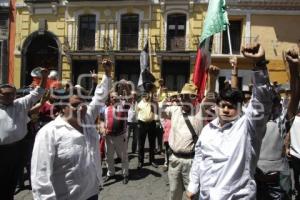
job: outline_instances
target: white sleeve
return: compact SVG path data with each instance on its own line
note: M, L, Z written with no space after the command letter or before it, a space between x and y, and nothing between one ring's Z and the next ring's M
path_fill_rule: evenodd
M21 104L25 109L25 110L29 111L32 106L42 97L45 92L45 89L41 88L42 87L38 87L36 88L27 95L21 98L16 99L15 102Z
M34 146L32 154L31 165L31 179L33 198L36 200L55 200L56 196L53 185L52 181L53 169L53 165L55 154L56 154L55 149L55 138L51 134L51 132L45 129L41 129L38 133L36 137Z
M188 191L194 194L195 194L199 191L200 185L200 162L202 161L201 144L200 139L198 139L198 140L195 147L195 154L190 172L189 177L189 184L187 190Z
M164 118L171 119L172 115L172 114L174 111L176 106L169 106L165 107L163 105L161 111L162 109L162 116L161 114L162 118Z
M100 110L101 107L105 105L105 102L108 96L110 88L111 88L111 78L106 76L107 75L103 75L103 78L101 83L97 85L94 95L91 102L90 103L87 110L87 114L91 117L91 121L94 122L96 118L99 114Z

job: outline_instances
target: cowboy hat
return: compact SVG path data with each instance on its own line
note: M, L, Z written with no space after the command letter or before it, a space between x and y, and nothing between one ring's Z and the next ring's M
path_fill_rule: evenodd
M189 94L189 95L193 95L197 96L198 89L196 85L192 83L186 83L183 87L181 91L180 95Z

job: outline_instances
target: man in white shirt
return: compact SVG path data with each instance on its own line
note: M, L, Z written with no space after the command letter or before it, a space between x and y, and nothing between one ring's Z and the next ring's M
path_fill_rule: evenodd
M102 184L102 172L99 148L99 136L96 130L95 120L108 95L109 90L111 86L111 61L104 60L102 63L105 71L101 84L98 85L95 91L95 95L89 105L86 105L82 96L71 94L62 106L62 114L53 121L44 126L37 134L31 160L31 172L32 190L34 199L43 200L47 199L64 200L66 199L71 200L91 200L98 199L99 185Z
M164 105L162 109L162 118L166 118L171 120L171 127L169 135L169 144L172 154L169 159L168 174L170 189L170 200L182 200L183 192L187 190L189 179L189 174L195 152L195 144L205 122L204 119L206 107L212 105L215 99L211 98L215 89L215 83L218 76L219 70L216 66L210 66L208 72L208 92L206 97L202 100L201 104L197 102L198 89L194 84L190 83L185 84L182 89L180 95L180 102L177 104L170 104L166 108L167 104Z
M129 100L129 104L130 106L128 111L127 126L127 133L128 137L127 142L128 142L132 131L132 138L131 151L132 153L136 153L138 136L137 118L137 112L136 114L137 106L137 95L135 91L131 91L131 96Z
M238 90L229 88L221 92L217 100L217 104L216 108L217 118L205 126L202 131L196 145L195 155L190 175L190 181L187 194L190 200L200 189L200 195L199 199L204 200L255 199L256 185L254 179L254 175L259 153L261 142L266 129L267 120L270 114L272 104L271 89L269 82L266 65L265 54L263 49L259 44L254 47L244 48L242 52L245 57L252 58L256 63L254 70L253 83L254 81L253 95L246 112L244 116L240 117L240 112L238 108L242 102L242 93Z
M20 161L20 142L25 136L27 132L27 126L28 112L33 105L42 97L45 91L46 82L48 74L47 70L42 68L41 72L42 78L39 86L24 97L15 99L16 93L16 88L10 84L6 84L0 85L0 153L0 195L1 199L9 200L13 199L14 193L16 187L18 176Z

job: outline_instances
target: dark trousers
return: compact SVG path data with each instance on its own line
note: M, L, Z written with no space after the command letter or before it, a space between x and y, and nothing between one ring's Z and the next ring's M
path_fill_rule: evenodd
M158 151L162 152L163 150L162 144L163 134L164 130L163 132L163 128L160 122L158 121L157 123L156 121L155 132L157 140L158 147Z
M13 199L18 177L19 167L20 154L19 149L19 142L16 142L16 143L8 145L0 145L0 198L2 199L9 200L13 200Z
M132 143L131 147L132 153L135 153L137 148L138 132L138 128L137 123L135 123L127 122L128 140L127 140L128 142L132 131Z
M294 174L294 185L295 189L297 192L297 198L296 198L297 200L300 199L300 159L296 157L292 156L291 157L291 166L293 170Z
M169 160L170 154L169 150L170 152L169 143L168 142L164 142L165 149L164 153L165 157L165 161L164 165L168 166L169 164Z
M86 200L98 200L98 195L95 195L91 197Z
M149 122L143 122L139 120L138 123L138 128L139 132L138 137L138 142L139 150L138 154L139 162L143 164L144 162L144 149L146 137L148 134L149 148L149 160L151 164L154 160L155 139L155 121Z
M24 139L20 141L19 148L20 158L19 162L18 181L19 188L20 187L24 186L24 182L27 178L29 180L29 184L31 185L30 176L31 172L30 168L31 169L30 165L34 142L34 138L26 137ZM27 177L25 177L24 172L24 168L26 168L27 173Z
M288 196L280 184L280 172L278 172L275 174L270 175L266 174L263 174L262 171L261 171L257 169L256 171L255 178L257 186L257 195L256 193L257 200L287 200L288 198Z

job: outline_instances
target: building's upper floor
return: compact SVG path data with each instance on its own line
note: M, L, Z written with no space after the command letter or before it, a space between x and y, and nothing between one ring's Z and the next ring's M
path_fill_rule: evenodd
M83 52L102 51L135 52L142 50L148 40L151 48L151 53L162 52L188 52L195 51L199 43L199 37L201 33L204 19L207 7L207 0L149 0L129 1L121 0L105 1L95 0L91 1L75 0L64 1L58 0L18 0L17 7L18 11L17 20L17 40L16 44L21 48L24 41L29 34L37 30L39 25L40 19L44 19L48 25L48 29L58 36L67 51ZM300 16L300 0L227 0L230 23L230 36L232 44L232 53L240 55L241 46L254 41L262 42L264 36L259 33L260 25L268 27L272 25L268 21L264 24L258 24L267 20L258 18L257 15L264 15L267 13L278 16L285 21L290 12L291 16ZM226 32L215 35L212 41L212 54L221 56L229 54L228 36ZM277 32L274 38L270 37L266 42L270 45L276 46L278 42L285 42L290 43L293 39L286 41L284 37L281 41ZM279 19L277 23L282 23Z

